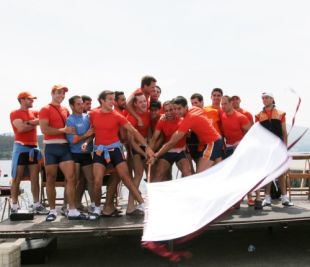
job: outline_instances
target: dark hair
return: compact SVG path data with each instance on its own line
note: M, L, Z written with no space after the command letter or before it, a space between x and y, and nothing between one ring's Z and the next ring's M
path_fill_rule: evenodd
M227 98L228 102L230 103L232 101L232 97L228 96L229 95L225 95L221 97L224 98L224 97Z
M211 95L215 92L219 92L223 97L223 90L220 88L214 88L211 93Z
M124 95L124 92L122 91L116 91L114 92L115 96L115 101L117 101L120 96Z
M162 92L161 88L157 85L156 84L155 88L159 89L160 93Z
M184 107L186 107L188 104L186 98L182 96L177 96L177 97L173 99L174 104L180 105Z
M198 99L201 103L203 100L203 96L202 95L198 93L194 93L191 97L190 99L192 100L193 99Z
M161 102L159 101L152 101L150 104L150 109L155 109L153 108L157 109L161 109Z
M137 97L144 95L143 96L145 95L142 93L138 93L136 94L135 94L133 99L133 103L136 103L137 101Z
M114 92L110 90L105 90L101 92L98 97L98 100L101 106L101 101L99 100L103 99L101 100L106 100L106 97L109 95L114 95Z
M83 102L88 101L92 101L92 98L86 95L82 95L81 97Z
M71 99L70 97L68 101L70 106L71 104L73 106L75 103L76 99L80 99L82 97L78 95L75 95L71 97Z
M147 86L151 86L149 85L153 82L157 82L157 81L154 77L150 76L144 76L141 81L141 87L142 89L145 85Z

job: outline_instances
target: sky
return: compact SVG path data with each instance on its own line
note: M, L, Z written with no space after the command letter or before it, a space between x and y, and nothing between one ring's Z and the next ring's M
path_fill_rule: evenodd
M97 105L97 96L103 90L123 90L127 96L140 85L141 77L145 75L153 75L162 89L161 100L168 100L178 95L182 95L188 98L194 93L200 92L204 97L206 105L210 103L210 93L213 88L221 87L226 95L239 95L242 101L241 106L255 115L262 107L261 93L266 92L274 93L277 108L287 112L287 121L290 123L300 95L302 102L296 120L297 125L310 127L310 107L307 103L310 98L310 0L262 0L258 1L240 0L168 0L149 1L145 0L120 0L116 1L94 0L83 1L77 0L0 0L0 30L1 34L0 51L0 116L1 120L0 133L12 132L9 117L10 111L20 108L16 97L20 91L29 91L38 98L34 103L34 108L39 109L51 101L50 91L54 84L63 84L70 89L63 103L68 107L68 97L75 95L87 94L93 98L93 106ZM295 90L296 94L291 93L290 88Z

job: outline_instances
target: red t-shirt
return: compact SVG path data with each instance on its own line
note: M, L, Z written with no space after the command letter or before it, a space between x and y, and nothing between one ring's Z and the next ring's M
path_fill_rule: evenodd
M35 127L31 130L27 132L25 132L19 133L16 128L13 124L13 121L17 119L21 119L23 121L29 121L34 119L38 117L38 113L37 111L27 110L17 109L19 110L12 111L10 114L10 120L13 128L14 134L14 141L24 145L37 145L37 134L36 127Z
M120 140L118 134L120 127L128 123L127 119L116 111L114 109L110 112L103 112L99 109L90 111L89 115L91 124L95 131L95 145L100 146L98 145L103 145L107 146Z
M251 113L241 108L235 110L246 116L252 125L254 122L253 117Z
M120 114L121 115L125 117L126 117L128 113L127 110L124 109L122 110L115 107L114 106L114 110Z
M50 127L58 129L66 127L65 126L65 124L66 120L70 113L69 113L68 109L59 105L57 105L49 104L41 109L39 113L39 119L42 120L47 120L49 124ZM51 135L44 134L44 140L62 139L67 140L65 136L65 134Z
M232 145L241 140L245 134L242 127L243 127L249 124L250 122L247 117L239 112L235 111L233 113L229 115L224 112L222 114L221 118L223 133L226 140L226 144Z
M197 107L193 107L188 110L188 111L185 116L178 129L178 131L180 131L186 133L191 129L198 137L199 141L200 141L200 145L203 145L211 143L219 139L221 137L220 136L212 125L208 118L206 117L205 112L203 109Z
M156 130L163 132L165 144L166 143L170 140L172 135L177 131L180 124L183 119L184 118L177 118L174 120L166 120L163 116L158 122L156 126ZM176 148L182 148L185 146L186 142L186 136L185 136L173 147Z
M143 137L147 138L150 126L150 116L149 112L140 113L136 111L137 115L141 118L143 125L144 126L140 127L137 124L137 120L130 114L127 115L127 118L129 122L133 125Z

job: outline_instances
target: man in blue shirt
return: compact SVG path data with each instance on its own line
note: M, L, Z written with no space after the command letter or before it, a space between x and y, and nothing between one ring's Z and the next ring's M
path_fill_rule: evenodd
M66 125L75 128L75 134L67 134L67 138L69 142L71 151L75 165L75 172L77 184L76 185L76 201L77 207L81 205L81 200L84 192L84 188L83 183L80 182L81 175L81 171L82 171L87 181L89 195L90 195L92 206L94 206L93 197L93 181L94 181L92 169L92 158L93 144L92 140L94 131L90 126L89 118L87 114L83 113L83 99L79 96L74 96L69 99L69 104L73 113L67 118Z

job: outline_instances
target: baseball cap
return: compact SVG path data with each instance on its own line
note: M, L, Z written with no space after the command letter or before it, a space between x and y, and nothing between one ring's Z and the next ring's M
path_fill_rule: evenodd
M232 95L234 96L231 96L231 99L237 98L235 99L240 99L240 97L236 95Z
M33 99L37 99L37 97L33 96L32 95L30 92L24 91L20 93L19 93L17 98L19 99L28 98Z
M60 84L56 85L55 84L52 88L52 92L54 92L60 90L65 90L63 91L68 92L68 88L67 87Z
M262 97L269 97L274 98L273 94L272 93L264 92L263 94L262 92Z

